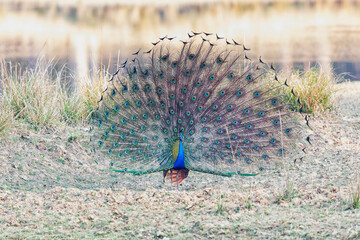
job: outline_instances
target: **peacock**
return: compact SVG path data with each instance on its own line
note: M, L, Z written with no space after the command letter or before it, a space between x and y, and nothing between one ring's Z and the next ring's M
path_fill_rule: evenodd
M235 175L244 176L255 176L265 169L270 163L281 157L292 138L294 126L291 115L280 89L288 86L286 82L281 84L272 65L267 64L261 59L254 61L249 58L250 49L234 40L230 41L216 34L201 32L191 32L185 41L166 36L152 43L152 48L147 51L138 50L120 66L112 76L107 87L102 94L95 117L98 126L95 131L96 149L108 155L111 160L110 167L113 171L138 175L163 172L163 182L167 179L173 184L178 184L188 177L190 171L194 171L228 177Z

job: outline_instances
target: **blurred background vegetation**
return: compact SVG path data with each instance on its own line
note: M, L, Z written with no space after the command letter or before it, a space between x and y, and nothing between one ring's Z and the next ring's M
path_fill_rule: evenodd
M263 60L274 63L284 69L310 69L316 65L325 70L332 69L337 73L346 73L349 80L360 80L360 1L335 0L281 0L277 1L263 0L250 1L246 0L219 1L213 0L185 1L143 0L128 1L124 0L64 0L60 1L46 0L0 0L0 58L15 61L27 66L34 65L40 55L59 63L59 67L65 63L72 76L86 77L102 65L109 66L109 71L115 71L118 60L122 61L140 48L145 51L151 48L151 43L164 35L175 36L179 39L186 38L189 31L200 31L213 32L242 43L252 49L250 57L256 59L261 55Z

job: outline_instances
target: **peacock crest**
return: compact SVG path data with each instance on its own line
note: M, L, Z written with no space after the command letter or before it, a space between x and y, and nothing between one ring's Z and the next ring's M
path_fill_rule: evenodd
M284 148L291 137L292 127L291 112L287 109L279 90L287 84L278 82L275 69L262 61L252 61L246 53L250 50L235 41L231 43L222 37L207 33L194 33L185 41L178 41L167 36L154 43L150 50L144 52L138 51L133 54L133 58L124 62L121 67L112 77L107 88L104 92L96 116L99 125L96 131L97 145L99 150L108 154L111 159L111 168L115 171L139 175L163 171L164 179L168 178L174 183L179 183L188 176L190 170L230 177L231 175L255 176L283 154ZM269 76L275 79L278 84L269 86Z

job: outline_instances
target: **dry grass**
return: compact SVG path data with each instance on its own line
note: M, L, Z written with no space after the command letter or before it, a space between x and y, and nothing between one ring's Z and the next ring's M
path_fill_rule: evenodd
M87 121L93 114L96 110L98 106L98 102L101 97L101 95L104 90L106 86L106 84L110 79L110 77L108 73L108 68L107 70L103 69L99 69L95 74L93 74L91 79L87 79L83 84L80 91L79 90L77 95L78 95L80 99L82 106L82 115L83 113L82 119Z
M11 108L6 104L0 104L0 135L6 133L8 129L12 126L14 114ZM0 103L3 103L3 100L0 100Z
M109 79L108 76L104 70L98 70L92 77L88 79L83 79L79 82L82 83L70 94L68 90L65 96L62 108L63 110L63 120L67 123L85 123L89 121L93 114L96 110L98 106L98 102L105 87Z
M343 80L340 76L336 76L333 71L325 72L321 70L321 68L314 67L306 71L299 70L290 72L290 74L283 72L277 73L277 77L281 83L285 83L289 86L284 85L280 88L274 88L273 94L277 95L281 94L284 98L284 101L288 103L289 108L294 111L300 111L311 114L321 113L329 109L334 109L334 97L336 90L336 83ZM274 74L271 71L265 78L266 88L272 88L278 84L274 79Z
M307 113L319 113L323 112L328 109L334 109L333 100L333 95L335 92L335 85L339 78L332 72L324 72L319 68L314 67L309 70L304 72L299 70L292 72L290 76L287 81L290 87L284 87L283 92L290 104L290 107L292 110L299 111L302 105L302 110ZM295 96L290 92L293 90L296 96Z
M350 199L350 208L355 209L359 209L360 207L360 181L358 171L356 174L356 180L354 181L354 185L352 187Z
M46 62L39 59L34 69L28 69L22 70L18 65L14 65L2 61L0 65L1 74L2 96L0 104L2 107L0 111L0 132L10 127L13 118L17 120L24 121L31 124L35 129L39 129L55 127L64 124L72 123L87 122L97 107L97 100L99 99L107 79L107 75L105 71L99 71L91 78L82 80L80 86L72 91L67 88L67 82L64 82L63 74L63 70L57 71L53 62Z
M11 63L7 64L2 62L1 66L3 89L3 105L7 105L14 113L17 119L22 119L31 124L36 128L47 126L53 126L59 123L61 112L60 107L61 101L58 100L64 98L65 92L60 85L60 74L53 79L50 77L51 71L51 63L46 65L36 64L36 68L32 70L25 70L24 72L16 65L13 67Z

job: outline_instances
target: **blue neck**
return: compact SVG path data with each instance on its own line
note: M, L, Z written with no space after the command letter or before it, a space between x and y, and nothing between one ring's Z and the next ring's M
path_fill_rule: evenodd
M179 146L179 152L173 168L176 169L183 169L185 168L184 157L184 150L183 146L182 141L180 141Z

